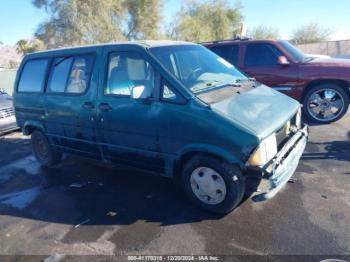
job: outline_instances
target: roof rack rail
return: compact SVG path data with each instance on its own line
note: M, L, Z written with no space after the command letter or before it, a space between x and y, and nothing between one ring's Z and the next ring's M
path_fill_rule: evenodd
M247 41L252 39L248 37L241 38L240 36L237 36L231 39L216 40L203 42L200 42L200 44L218 43L226 42L235 41Z

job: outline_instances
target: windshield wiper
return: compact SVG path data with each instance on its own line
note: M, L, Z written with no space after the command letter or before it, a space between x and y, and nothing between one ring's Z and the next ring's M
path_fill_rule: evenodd
M236 90L239 95L243 89L247 89L245 88L242 89L243 85L244 86L244 88L249 81L249 85L254 88L256 87L256 79L254 78L250 78L246 77L248 78L238 78L233 81L224 83L222 83L219 81L214 81L206 83L206 87L191 89L192 91L193 92L198 95L206 92L215 91L215 90L227 87L229 87L240 88ZM215 83L220 83L217 85L213 84Z

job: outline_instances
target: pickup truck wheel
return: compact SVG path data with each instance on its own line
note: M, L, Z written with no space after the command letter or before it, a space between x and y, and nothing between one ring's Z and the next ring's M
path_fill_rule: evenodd
M306 94L303 103L303 107L304 115L310 122L327 124L338 120L344 116L348 109L349 105L349 98L345 91L340 87L338 85L329 83L330 84L324 84L318 85L310 89Z
M36 158L41 165L48 167L50 167L58 163L61 159L62 155L58 152L53 149L48 140L46 136L41 132L37 130L36 130L32 133L31 137L33 152Z
M194 157L187 162L184 167L182 173L182 184L185 191L191 202L203 209L217 213L225 214L233 210L241 201L243 197L245 188L244 186L244 182L241 171L236 167L225 162L209 156L203 156L199 155Z

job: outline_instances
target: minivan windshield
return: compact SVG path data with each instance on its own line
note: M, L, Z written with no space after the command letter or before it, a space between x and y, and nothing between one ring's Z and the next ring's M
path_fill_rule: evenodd
M299 63L306 62L306 61L311 58L307 56L304 53L289 42L287 41L281 41L279 42L286 51Z
M218 88L225 87L229 85L234 85L246 77L232 65L228 62L202 46L193 44L186 45L179 45L155 47L149 49L152 54L178 79L190 90L194 93L203 93Z

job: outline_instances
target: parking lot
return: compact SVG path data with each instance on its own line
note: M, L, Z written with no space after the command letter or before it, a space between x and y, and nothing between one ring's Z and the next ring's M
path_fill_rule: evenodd
M2 137L0 143L0 254L50 255L59 254L101 254L105 255L118 254L174 254L259 255L263 254L290 255L333 255L350 254L350 113L341 120L331 125L321 126L312 126L310 142L294 177L294 182L289 184L274 198L265 202L255 202L251 199L246 200L233 212L225 216L212 215L201 211L190 205L182 192L169 179L141 174L128 170L122 170L83 159L78 159L71 156L65 158L62 164L53 169L46 169L39 166L31 153L30 140L17 132Z

